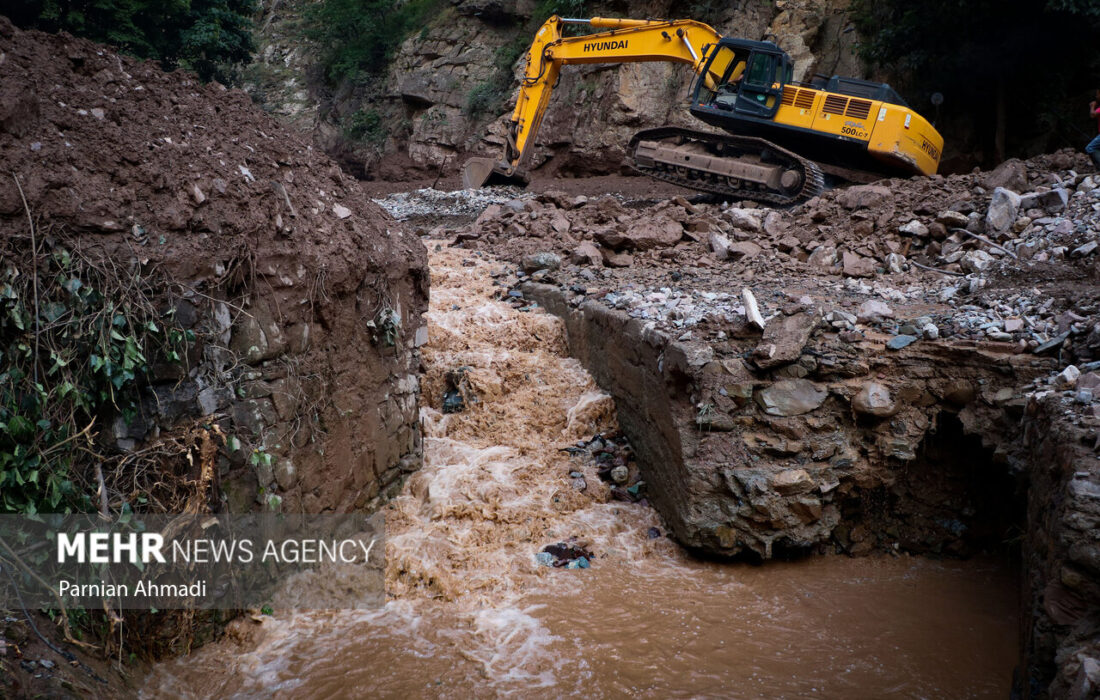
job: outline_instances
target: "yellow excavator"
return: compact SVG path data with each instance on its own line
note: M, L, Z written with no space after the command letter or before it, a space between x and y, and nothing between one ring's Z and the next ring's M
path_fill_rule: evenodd
M809 83L794 82L792 59L774 43L723 37L707 24L689 20L662 21L606 18L570 19L553 16L539 29L528 52L526 69L501 158L470 158L463 169L464 187L480 187L494 175L515 177L536 136L563 65L663 61L689 63L696 75L691 91L691 114L726 133L670 127L651 128L634 135L626 155L633 168L654 177L700 191L783 206L800 202L818 194L824 188L824 173L849 182L867 182L886 177L936 173L944 141L934 127L906 104L889 85L850 78L817 76ZM606 31L580 36L562 36L565 26L583 23Z

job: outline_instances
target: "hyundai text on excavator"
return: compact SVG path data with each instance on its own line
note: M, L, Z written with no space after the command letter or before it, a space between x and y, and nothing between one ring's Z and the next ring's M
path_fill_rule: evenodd
M464 187L481 187L492 175L515 176L538 131L563 65L664 61L689 63L697 76L691 88L691 114L726 134L665 126L636 133L626 152L631 166L651 176L696 190L783 206L804 201L823 190L825 173L846 181L867 182L883 177L936 173L944 139L929 122L908 107L889 85L850 78L817 76L808 84L794 82L791 58L774 43L723 37L708 25L690 20L659 21L609 18L569 19L553 16L538 31L527 55L526 71L508 129L502 159L472 158L464 165ZM609 31L564 38L565 25L581 23Z

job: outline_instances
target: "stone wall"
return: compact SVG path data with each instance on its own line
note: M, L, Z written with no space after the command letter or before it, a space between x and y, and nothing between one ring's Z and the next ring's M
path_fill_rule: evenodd
M958 343L924 343L922 348L884 356L865 347L847 352L810 333L798 359L779 371L761 370L737 356L725 356L720 345L676 341L641 321L592 301L572 307L559 287L527 282L523 294L566 322L570 351L615 399L619 421L637 454L651 500L679 542L705 554L766 559L791 553L898 551L962 555L1001 547L1023 530L1021 662L1018 683L1024 697L1091 698L1100 690L1100 540L1100 485L1094 465L1097 434L1072 398L1052 391L1026 398L1017 388L1050 371L1052 363L1032 356L995 353ZM768 324L795 325L800 310Z
M1022 617L1024 648L1024 697L1052 697L1082 700L1100 695L1100 605L1100 476L1095 469L1097 433L1077 426L1072 418L1080 409L1062 396L1056 395L1029 401L1020 434L1023 449L1029 458L1028 525L1024 543L1025 576L1023 583L1025 613Z
M836 550L860 553L897 547L912 551L966 553L990 544L982 527L983 505L950 475L929 479L909 478L910 469L939 469L925 457L927 438L950 420L959 420L965 433L984 436L990 445L996 435L1010 435L1024 400L1015 389L1048 369L1048 360L925 343L923 348L884 355L864 346L829 341L824 334L814 334L813 309L800 309L772 322L760 346L779 346L777 362L746 361L731 344L679 342L622 313L589 301L572 310L556 288L529 284L524 292L567 322L571 351L616 399L621 423L637 451L655 503L683 545L723 556L750 554L767 560L781 551ZM1021 467L1006 450L990 450L989 460L1002 465L1005 474ZM923 500L943 506L914 507Z

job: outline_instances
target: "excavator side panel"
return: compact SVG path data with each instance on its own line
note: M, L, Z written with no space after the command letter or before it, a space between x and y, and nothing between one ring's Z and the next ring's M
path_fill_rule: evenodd
M799 88L789 85L784 88L780 107L775 118L776 122L798 128L807 129L813 129L814 119L820 109L824 96L820 91L806 88Z
M868 144L868 154L883 162L898 164L907 163L917 173L929 175L937 171L943 147L943 138L933 126L918 114L904 107L883 102L871 116L875 120L871 137Z
M870 138L872 111L878 103L870 100L833 93L822 93L818 102L819 108L815 114L812 128L819 133L830 135L844 141L866 142Z

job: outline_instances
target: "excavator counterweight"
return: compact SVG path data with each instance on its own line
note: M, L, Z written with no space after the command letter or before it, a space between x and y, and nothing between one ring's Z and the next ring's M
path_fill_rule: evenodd
M943 145L942 136L887 85L849 78L816 76L809 84L794 81L792 59L773 43L723 37L708 25L690 20L658 21L593 17L587 21L552 17L539 29L528 52L526 68L500 158L470 158L463 168L464 187L479 187L495 176L515 177L537 133L564 64L674 61L689 64L696 75L692 88L692 115L720 131L663 127L636 134L627 155L634 168L651 176L699 190L783 206L805 200L821 191L826 173L843 180L865 182L882 177L936 173ZM564 38L563 27L572 23L585 23L604 32Z

